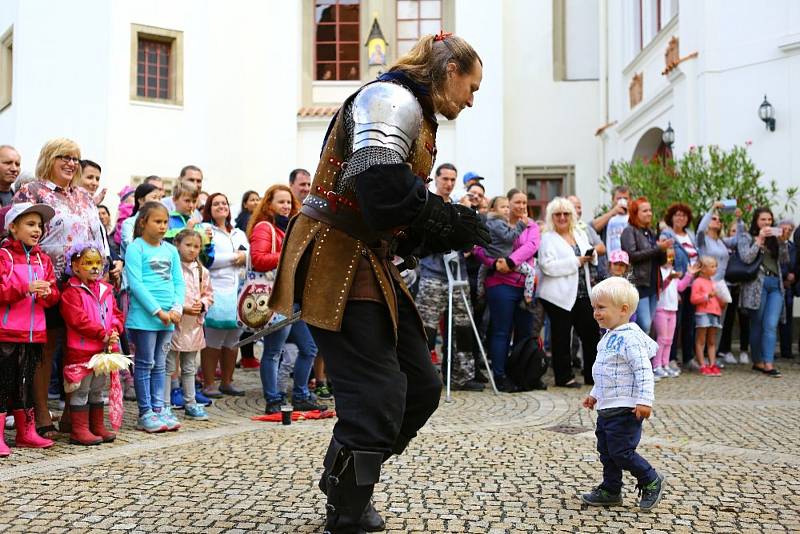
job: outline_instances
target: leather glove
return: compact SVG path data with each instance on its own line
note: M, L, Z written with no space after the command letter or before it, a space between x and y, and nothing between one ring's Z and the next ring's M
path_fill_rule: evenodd
M457 204L445 203L441 197L432 193L428 193L426 204L420 213L410 226L414 229L421 229L427 234L432 234L438 238L437 240L445 242L454 250L460 250L471 247L472 245L487 246L491 243L489 231L476 212L471 208Z

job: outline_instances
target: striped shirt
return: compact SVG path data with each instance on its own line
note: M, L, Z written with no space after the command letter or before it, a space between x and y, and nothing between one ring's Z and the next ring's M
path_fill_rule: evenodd
M590 393L597 401L596 409L602 409L621 407L634 407L638 404L652 406L654 399L654 378L650 359L655 356L658 345L634 323L627 323L605 333L598 344L597 356L591 372L595 383Z

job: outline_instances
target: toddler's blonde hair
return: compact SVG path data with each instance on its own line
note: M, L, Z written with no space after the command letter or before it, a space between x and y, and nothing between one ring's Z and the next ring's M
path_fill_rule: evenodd
M598 298L605 297L609 299L614 305L620 308L627 304L632 314L636 310L639 300L638 290L626 279L622 277L609 277L593 287L591 291L591 300L593 304Z

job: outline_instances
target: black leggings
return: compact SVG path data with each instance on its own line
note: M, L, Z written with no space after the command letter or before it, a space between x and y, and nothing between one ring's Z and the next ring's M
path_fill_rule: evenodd
M9 408L14 409L27 409L33 407L33 376L42 359L43 344L32 344L0 342L0 413L7 413Z

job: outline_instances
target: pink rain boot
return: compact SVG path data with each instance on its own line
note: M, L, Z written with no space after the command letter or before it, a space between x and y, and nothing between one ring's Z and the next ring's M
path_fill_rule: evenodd
M34 412L33 407L26 410L18 409L12 411L15 420L16 434L16 441L15 443L17 447L32 448L49 448L55 443L51 440L40 436L36 433L35 427Z
M6 457L10 455L11 451L7 444L5 443L4 438L4 434L6 417L6 413L0 411L0 457Z

